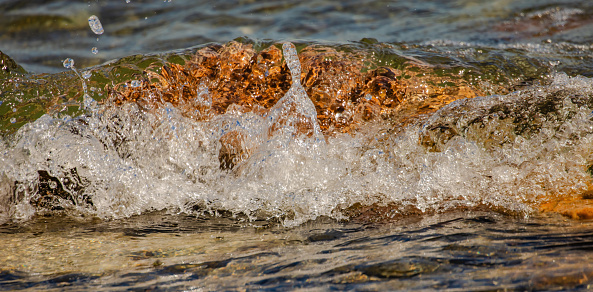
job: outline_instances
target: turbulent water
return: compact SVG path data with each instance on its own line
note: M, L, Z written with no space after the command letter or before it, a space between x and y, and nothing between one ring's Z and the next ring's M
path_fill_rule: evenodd
M329 2L221 1L211 4L188 1L95 1L74 5L60 1L43 1L34 5L0 0L0 49L3 53L0 92L0 278L0 290L34 289L165 290L309 289L370 290L588 290L593 272L590 264L593 173L593 5L585 1L434 1L421 2L353 1ZM271 105L247 105L240 99L253 98L254 85L267 82L278 97ZM208 67L208 55L237 61ZM264 63L276 50L280 54L277 65ZM220 67L217 79L200 71Z

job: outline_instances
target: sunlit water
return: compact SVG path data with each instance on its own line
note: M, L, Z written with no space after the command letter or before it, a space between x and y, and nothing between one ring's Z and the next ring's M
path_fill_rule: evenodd
M331 289L344 290L588 290L593 276L590 221L578 221L553 213L541 213L537 203L545 198L574 197L590 199L593 159L593 35L593 5L585 1L544 2L512 1L446 1L420 2L354 1L328 2L218 1L216 5L184 1L128 1L73 3L55 1L32 5L0 0L0 49L28 71L64 73L33 75L3 71L0 99L1 140L0 152L0 290L34 289L143 290ZM261 50L273 44L281 48L293 79L289 91L263 115L235 106L210 119L196 119L170 103L149 109L133 102L120 105L99 103L110 94L105 84L124 84L133 88L143 87L142 70L167 61L181 63L210 41L226 43L236 38ZM405 70L410 62L421 68L414 77L433 74L441 83L428 81L408 90L408 104L430 104L433 87L448 88L458 77L481 91L481 96L457 100L426 113L403 105L391 119L370 121L352 133L322 134L314 106L300 81L301 63L289 40L299 48L322 44L344 52L362 51L368 63ZM235 130L247 137L241 143L248 151L231 171L220 166L221 137ZM212 99L207 88L200 85L193 106L212 107ZM92 65L138 53L142 54L88 68Z

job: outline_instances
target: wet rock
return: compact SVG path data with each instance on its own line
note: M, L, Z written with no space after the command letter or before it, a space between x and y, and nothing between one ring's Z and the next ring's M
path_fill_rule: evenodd
M222 136L219 140L221 144L218 157L220 164L220 169L226 170L233 169L237 164L246 159L249 155L249 149L247 149L245 142L246 134L238 130L234 130L227 133Z
M13 200L17 202L24 200L28 200L30 204L36 208L54 211L61 210L74 206L88 207L92 207L93 203L91 197L84 193L85 188L88 186L89 182L85 179L79 176L77 171L74 167L73 169L65 170L60 175L54 176L45 170L38 170L38 179L35 187L31 190L31 184L27 184L22 182L16 182L14 187Z
M559 131L562 124L575 115L577 110L583 106L593 108L593 96L585 96L566 90L559 90L554 92L542 93L526 91L505 100L498 96L460 100L453 104L440 110L424 125L419 137L420 143L431 151L439 152L443 150L448 141L457 135L480 144L486 148L499 147L506 143L512 143L518 135L528 139L540 133L544 127L554 132Z
M159 74L145 71L147 78L139 87L125 86L114 88L110 93L110 97L115 103L134 102L141 104L169 103L183 110L188 115L203 119L222 114L232 105L238 106L248 111L258 108L270 109L287 93L292 83L289 69L278 46L273 45L259 52L255 51L252 46L235 42L231 42L223 46L215 45L199 50L193 59L182 65L168 63L163 66ZM331 48L313 45L302 49L298 56L302 69L299 80L315 107L320 128L326 136L336 132L352 132L365 122L375 119L386 119L393 115L409 96L427 92L437 99L427 100L431 105L425 106L423 112L434 111L449 102L450 98L473 97L473 92L464 87L460 87L454 92L449 89L436 88L428 91L420 86L423 81L413 78L404 81L399 77L405 73L393 68L385 67L369 68L360 52L339 52ZM203 107L191 102L200 93L199 86L206 87L211 99L211 106ZM441 82L434 76L430 82ZM417 108L416 103L411 108ZM416 89L408 90L411 86Z
M8 217L10 207L11 199L11 195L14 191L13 188L13 184L10 180L5 174L0 175L0 176L0 224L1 224L10 217Z
M404 259L406 258L364 266L354 268L368 276L383 278L407 278L419 275L433 272L439 268L440 264L436 262L425 259Z
M0 78L6 78L12 75L13 74L25 74L26 72L25 70L12 59L7 55L0 51Z
M560 288L563 290L589 290L586 288L590 288L591 279L593 276L593 270L589 268L577 268L577 270L561 270L545 273L539 273L533 276L529 286L530 290L536 290L540 291L549 290L557 290Z

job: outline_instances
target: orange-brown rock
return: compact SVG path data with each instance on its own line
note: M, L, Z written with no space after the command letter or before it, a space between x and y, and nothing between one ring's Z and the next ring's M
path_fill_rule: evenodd
M249 156L249 149L245 146L246 133L236 130L225 133L219 140L221 144L221 148L219 152L219 156L220 166L221 169L231 169L237 164Z
M581 194L572 196L564 196L548 198L541 203L539 210L543 212L550 212L557 213L570 218L578 220L588 220L593 219L593 188Z
M159 72L147 72L148 78L138 87L124 86L112 91L111 100L117 104L125 102L136 102L140 105L170 103L182 109L189 115L201 119L224 113L230 105L235 104L247 111L259 106L269 110L288 90L292 83L288 68L283 59L281 50L274 45L257 53L250 45L231 42L223 46L215 45L199 50L194 57L183 65L169 63L164 65ZM325 135L335 132L351 132L361 124L374 119L396 117L398 110L404 108L406 119L435 110L456 99L476 96L476 91L459 80L456 88L445 88L437 86L430 86L428 82L436 83L447 80L437 77L410 78L405 81L400 77L406 73L390 67L376 67L362 62L367 59L359 52L339 52L332 48L316 46L310 46L302 49L299 55L302 68L301 82L316 108L318 121ZM200 86L207 88L212 101L209 106L202 106L191 101L196 99ZM411 107L404 106L409 101ZM195 109L200 113L196 116Z

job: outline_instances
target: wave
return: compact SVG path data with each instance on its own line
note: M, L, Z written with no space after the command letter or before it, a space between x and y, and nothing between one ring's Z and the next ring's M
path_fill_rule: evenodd
M553 72L537 81L515 87L513 78L468 82L471 72L457 78L438 67L408 55L400 58L402 66L385 66L385 60L368 62L374 51L296 45L300 51L285 43L282 54L277 43L256 51L253 46L232 42L222 46L204 46L182 64L166 62L140 70L128 63L129 71L115 86L95 87L98 79L116 80L113 68L106 65L80 73L85 89L70 103L53 99L43 105L49 110L38 118L22 121L13 132L7 131L0 146L0 208L3 220L27 220L42 213L93 216L108 219L126 217L154 210L195 214L226 214L243 220L270 219L292 226L324 216L342 220L389 220L410 214L484 208L510 214L528 215L541 211L553 211L577 218L591 218L587 202L591 191L593 120L593 84L590 78ZM77 76L72 74L55 77L72 86L81 87ZM457 69L448 64L446 71L467 72L473 67ZM51 108L81 107L65 114ZM482 94L491 91L502 92L497 95Z

